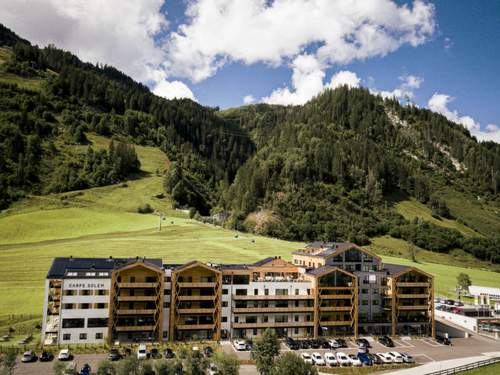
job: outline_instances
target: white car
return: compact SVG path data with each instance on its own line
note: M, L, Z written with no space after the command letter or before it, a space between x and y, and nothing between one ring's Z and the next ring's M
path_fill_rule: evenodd
M244 340L234 340L233 344L234 346L237 351L242 351L246 350L246 344Z
M404 362L407 363L414 363L415 361L413 357L407 353L400 353L403 358Z
M146 345L144 344L140 344L137 351L137 359L141 360L146 359L147 359L148 355Z
M384 364L391 363L393 363L393 358L387 353L376 353L376 354L381 360Z
M312 358L314 365L321 366L325 366L326 363L325 362L323 358L320 353L316 352L315 352L313 353L312 354Z
M358 367L362 366L362 362L360 360L357 356L353 354L349 354L348 356L351 364L353 366Z
M338 340L334 339L329 339L328 342L331 348L334 349L341 348L342 346L342 345Z
M324 358L327 365L333 367L338 365L338 362L334 353L328 352L324 354Z
M307 353L301 353L301 357L305 363L312 364L313 364L313 361L311 355Z
M351 364L351 362L348 356L343 352L337 352L336 355L339 366L350 366Z
M69 350L70 349L63 349L59 352L58 356L58 360L61 361L69 361L71 358L71 354Z
M394 363L404 363L404 359L402 355L400 353L396 352L389 352L388 355L392 357Z

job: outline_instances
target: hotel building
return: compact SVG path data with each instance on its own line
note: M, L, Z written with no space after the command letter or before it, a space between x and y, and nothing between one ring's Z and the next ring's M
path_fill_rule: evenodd
M207 339L215 340L258 336L267 328L273 328L281 336L302 337L357 336L361 334L417 335L434 336L433 277L416 268L382 263L378 256L351 243L332 243L314 242L292 254L292 263L275 256L250 264L214 264L195 261L184 264L163 264L162 260L141 258L123 259L55 258L46 278L42 341L45 345L60 344Z

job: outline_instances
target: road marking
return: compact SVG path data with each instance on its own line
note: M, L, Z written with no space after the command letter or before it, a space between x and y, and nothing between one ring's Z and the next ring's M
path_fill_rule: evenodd
M418 339L422 342L430 346L435 347L441 347L445 346L445 345L435 342L431 341L427 339Z
M409 348L414 347L416 346L408 342L405 342L397 340L393 340L393 341L396 345L395 347Z
M427 358L430 362L435 362L435 360L431 357L425 354L410 354L414 357L423 357Z

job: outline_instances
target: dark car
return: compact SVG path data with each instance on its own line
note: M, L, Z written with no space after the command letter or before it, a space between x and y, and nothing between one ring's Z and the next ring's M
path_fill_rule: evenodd
M451 345L451 341L447 338L442 336L436 336L436 341L441 344L446 345Z
M311 348L309 340L302 340L300 341L299 342L300 348L303 349L309 349Z
M373 364L383 364L383 362L380 358L380 357L375 354L371 354L369 353L367 354L372 361Z
M79 375L90 375L91 373L91 368L89 364L84 364L84 365L80 371Z
M382 336L378 338L378 342L383 345L387 347L394 347L394 343L390 337L386 336Z
M322 349L330 349L330 345L328 341L325 339L319 339L320 345Z
M357 338L355 342L357 346L358 345L359 348L369 348L371 347L369 342L368 341L368 340L361 338L358 339Z
M121 360L122 356L117 349L111 349L108 354L108 360L113 361Z
M164 357L167 359L170 359L175 358L175 353L171 350L173 349L167 348L164 353Z
M44 351L40 354L39 358L40 362L48 362L53 360L54 359L54 355L50 352L46 351Z
M209 346L208 346L204 348L204 355L207 357L212 357L213 355L213 349Z
M249 339L245 343L245 350L247 351L251 351L253 348L253 341Z
M319 349L321 345L319 340L310 340L310 347L314 349Z
M371 366L373 365L373 361L369 354L367 353L358 353L357 356L361 363L365 366Z
M38 359L37 358L36 353L31 350L24 352L23 356L22 356L21 360L23 363L34 362Z
M299 343L296 342L293 338L287 337L286 336L285 343L286 345L289 349L294 350L298 350L299 348Z
M162 356L158 349L156 348L152 348L151 350L150 357L154 359L160 359Z

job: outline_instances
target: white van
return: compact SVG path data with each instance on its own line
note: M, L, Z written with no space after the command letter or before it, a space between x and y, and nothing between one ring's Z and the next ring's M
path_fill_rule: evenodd
M147 359L148 355L146 345L144 344L140 344L137 351L137 359L141 360L146 359Z

